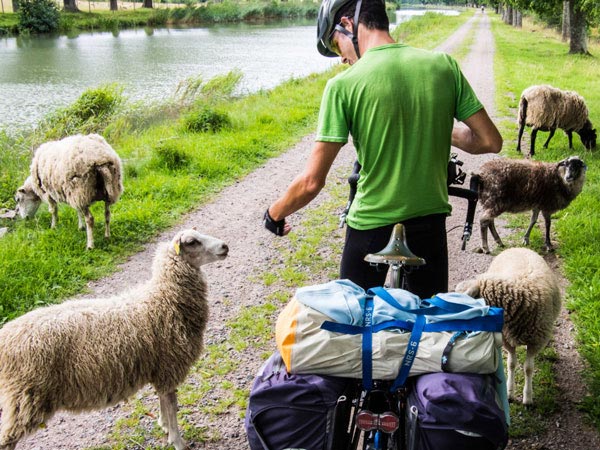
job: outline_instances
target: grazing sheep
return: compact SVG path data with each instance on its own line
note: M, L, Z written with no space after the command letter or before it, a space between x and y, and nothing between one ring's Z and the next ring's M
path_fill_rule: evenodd
M98 201L105 201L105 237L110 238L110 206L118 200L123 190L121 161L117 154L102 136L96 134L71 136L61 140L44 143L36 151L30 167L30 175L16 193L17 210L22 218L33 218L42 200L48 204L52 217L51 228L55 227L58 219L56 203L63 202L73 207L78 212L79 229L83 229L84 218L87 235L87 249L94 248L93 233L94 219L89 209L91 204Z
M483 297L489 305L504 308L503 344L508 353L508 373L507 386L509 398L514 399L515 382L514 371L517 363L516 347L524 344L527 348L526 359L524 364L525 382L523 393L523 404L528 405L533 404L532 381L535 355L544 348L552 336L555 321L560 311L561 303L560 292L553 272L541 256L531 250L524 248L512 248L504 251L494 258L487 271L473 279L459 283L456 288L456 292L463 292L474 297Z
M519 106L518 119L519 129L517 151L521 152L521 138L526 125L532 127L531 135L530 156L534 156L535 141L538 130L551 132L544 145L546 149L557 128L565 130L569 140L569 148L572 149L572 132L576 131L580 135L582 142L586 149L596 148L596 130L592 128L592 124L588 118L589 114L588 109L583 98L574 91L563 91L548 85L535 85L524 90L521 95Z
M152 269L152 277L147 283L119 296L102 299L74 300L32 311L4 325L0 332L0 450L13 450L23 436L32 432L59 410L81 411L102 408L126 399L147 384L152 384L158 393L160 404L159 423L168 434L168 442L178 450L187 448L178 431L176 416L177 407L176 388L185 378L191 366L201 353L208 315L207 284L200 267L205 264L226 258L228 246L220 240L190 229L177 233L171 243L163 243L157 250Z
M479 202L481 206L480 224L482 245L481 250L485 253L489 253L487 238L487 229L489 228L497 244L504 246L495 228L494 219L504 212L522 212L532 209L532 218L523 239L524 245L529 245L529 236L541 210L545 223L545 246L548 251L552 250L550 235L551 215L556 212L565 208L577 197L583 187L587 167L579 157L572 156L557 163L550 163L501 158L491 160L481 166L478 173L472 176L479 178Z

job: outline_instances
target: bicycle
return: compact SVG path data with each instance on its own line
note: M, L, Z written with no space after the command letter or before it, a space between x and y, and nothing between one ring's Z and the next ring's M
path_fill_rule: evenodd
M373 380L370 388L365 387L362 380L358 380L349 387L349 391L338 400L333 419L334 428L332 448L356 450L361 446L362 450L412 450L414 446L414 433L409 433L408 429L417 420L416 412L411 410L407 415L407 390L405 386L393 390L394 380ZM384 264L389 266L389 287L405 289L406 285L406 274L412 270L426 264L425 260L412 252L407 244L404 226L398 222L394 227L388 244L381 251L366 255L365 260L372 264ZM463 185L467 174L460 169L463 163L457 159L457 154L451 154L448 166L448 189L449 195L465 198L468 202L467 217L464 225L461 250L465 250L466 244L471 237L474 217L478 196L478 177L471 177L469 189L452 186L454 184ZM360 165L355 161L352 175L348 178L351 188L349 200L340 218L340 223L342 227L355 194ZM407 436L412 437L407 443Z

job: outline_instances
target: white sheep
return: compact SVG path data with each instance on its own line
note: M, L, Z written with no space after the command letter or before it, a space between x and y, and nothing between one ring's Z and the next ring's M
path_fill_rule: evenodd
M487 229L489 228L497 244L504 246L495 228L494 219L504 212L514 213L532 210L531 220L523 239L525 245L529 245L529 235L541 211L545 221L545 247L549 251L553 249L550 237L551 214L565 208L577 197L583 188L587 166L578 156L572 156L557 163L536 162L529 160L522 160L503 158L497 158L484 163L473 177L479 178L479 203L481 207L480 226L482 244L481 251L488 254Z
M534 156L535 141L538 130L551 132L544 145L546 149L557 128L563 129L567 134L569 142L569 148L572 149L572 135L573 131L578 133L586 149L593 149L596 145L596 130L592 128L592 124L589 118L589 112L584 100L580 95L573 91L563 91L548 85L536 85L528 88L523 91L520 98L518 116L519 129L517 151L521 152L521 138L526 125L532 127L531 135L530 156Z
M225 242L192 230L186 230L178 233L170 243L164 243L156 250L150 281L122 295L103 299L74 300L32 311L6 324L0 330L0 450L13 450L21 438L35 430L58 410L81 411L106 407L126 399L147 384L152 384L158 393L160 404L159 423L168 434L168 441L178 450L187 448L178 431L176 415L177 409L176 387L183 381L202 350L204 332L208 317L207 284L200 267L205 264L225 258L229 250Z
M102 136L95 134L88 135L74 135L61 140L44 143L36 150L30 168L30 175L16 193L17 210L22 218L33 218L42 200L47 203L52 216L51 227L55 227L58 219L57 210L57 203L67 203L78 212L79 230L84 228L84 219L87 236L87 249L94 247L93 234L94 219L89 209L92 203L103 200L105 204L105 237L110 238L110 206L118 200L123 190L122 179L122 166L120 158Z
M528 405L533 404L532 378L534 367L534 358L547 344L552 337L554 324L561 307L561 298L556 276L541 256L528 248L511 248L504 251L494 258L487 271L473 279L459 283L456 288L456 292L462 292L474 297L483 297L489 305L504 308L503 344L508 353L508 373L507 386L509 398L514 399L515 389L514 371L517 363L516 347L524 344L527 348L526 359L524 364L525 382L523 393L523 404Z

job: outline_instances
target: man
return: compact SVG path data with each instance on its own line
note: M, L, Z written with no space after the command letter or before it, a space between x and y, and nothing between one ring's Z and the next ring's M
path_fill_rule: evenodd
M500 152L502 138L454 60L446 54L426 51L395 42L389 33L389 24L383 0L325 0L321 6L318 19L318 51L325 56L339 56L352 67L328 81L322 99L316 141L304 171L295 178L284 194L267 209L264 220L266 228L280 236L286 235L291 228L284 219L313 200L323 187L334 160L351 133L361 167L357 193L347 217L347 231L341 266L341 278L348 278L365 289L383 284L386 274L363 261L364 255L379 251L387 244L394 224L402 222L405 226L408 245L415 254L425 259L427 264L408 275L408 289L423 298L448 289L448 262L445 223L450 210L447 191L447 166L451 144L472 154ZM467 127L454 127L454 118L465 123Z

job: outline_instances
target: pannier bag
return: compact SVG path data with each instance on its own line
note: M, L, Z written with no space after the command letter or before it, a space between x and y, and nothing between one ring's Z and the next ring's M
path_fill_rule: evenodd
M453 293L439 294L431 299L423 300L406 290L375 288L367 292L349 280L338 280L324 284L300 288L278 317L276 328L276 342L289 373L298 374L312 373L362 379L400 380L400 369L408 368L400 385L405 381L405 377L434 372L494 373L498 368L501 356L503 309L487 306L483 299L475 299L463 294Z
M350 380L331 376L305 375L288 374L279 353L275 352L265 363L256 376L251 391L245 419L245 426L248 440L251 450L271 450L294 449L317 450L340 450L347 447L346 442L333 435L333 430L342 428L333 426L336 421L346 417L350 406L350 395L343 395L351 386Z
M496 393L496 378L492 375L433 373L415 377L408 382L407 415L407 450L500 450L506 447L508 440L508 428L504 412L500 406L501 402Z

